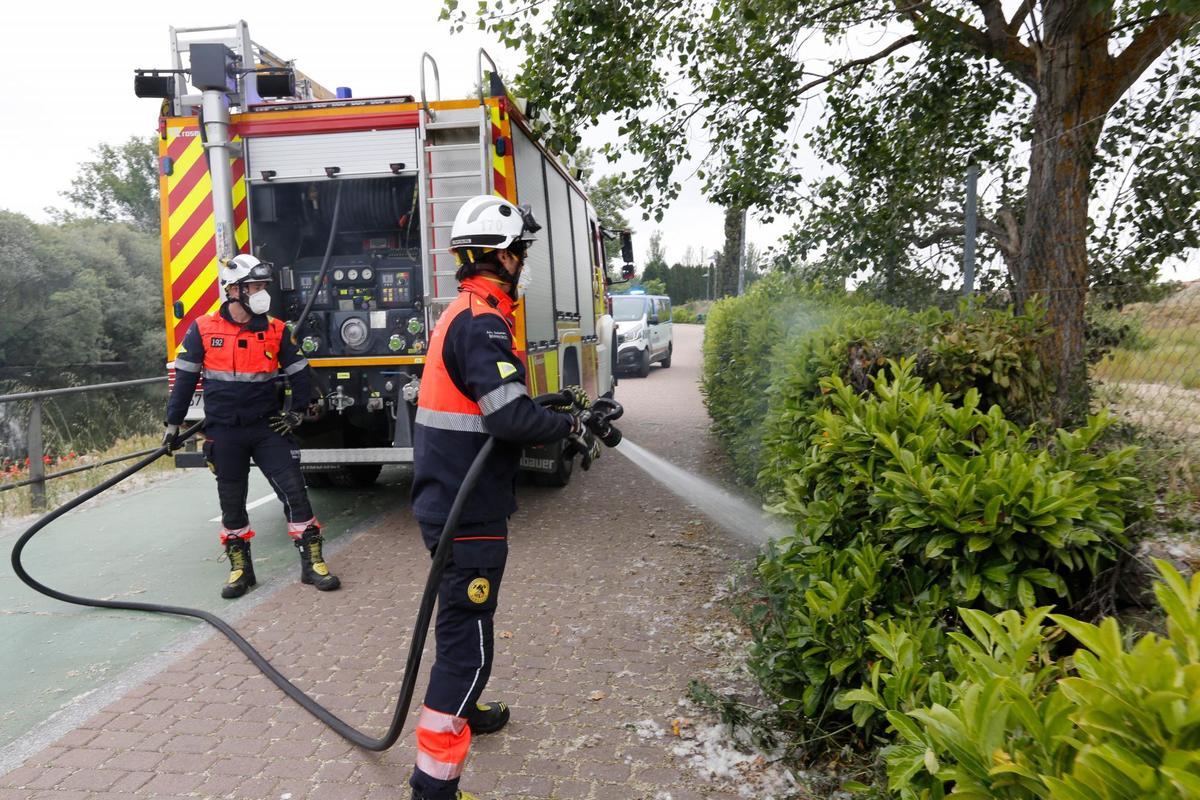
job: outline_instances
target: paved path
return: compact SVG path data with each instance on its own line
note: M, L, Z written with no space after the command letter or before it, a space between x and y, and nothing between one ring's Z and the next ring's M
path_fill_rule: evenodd
M617 453L610 452L564 490L524 488L512 527L511 552L497 619L497 662L487 696L508 700L514 719L502 733L476 739L463 787L485 798L544 798L680 800L738 797L735 786L703 782L672 750L677 740L646 734L672 725L691 678L714 666L718 654L694 645L718 617L710 600L741 547ZM0 800L151 797L312 798L405 798L413 754L411 734L386 754L365 753L346 743L282 695L223 637L203 640L0 778ZM405 504L397 503L351 537L333 561L344 589L327 595L293 583L250 593L265 596L239 621L239 627L285 674L351 723L378 734L390 719L418 596L429 561ZM622 381L617 394L628 410L621 426L629 439L682 466L713 473L719 463L696 386L701 328L678 326L673 368ZM131 614L124 623L131 628L160 623Z

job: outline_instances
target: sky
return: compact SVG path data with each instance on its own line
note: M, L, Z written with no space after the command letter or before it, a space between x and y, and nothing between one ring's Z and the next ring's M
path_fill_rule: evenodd
M326 87L349 86L357 97L419 93L421 53L427 50L437 61L443 98L467 97L476 82L477 52L483 46L499 66L502 75L515 75L521 56L475 30L451 35L448 23L437 21L442 0L403 0L391 3L357 0L328 4L258 0L253 3L152 3L141 0L106 3L61 0L55 3L18 3L5 12L8 34L0 55L0 71L7 79L6 101L0 105L0 146L6 171L0 184L0 209L22 213L41 223L50 220L44 209L68 205L58 193L68 189L79 164L94 158L93 147L155 132L159 101L133 96L134 68L170 68L169 28L231 25L244 18L253 40L285 59ZM635 230L635 250L641 263L652 231L661 230L669 261L682 259L687 247L710 254L723 246L723 210L703 200L696 181L691 181L660 223L642 220L640 208L626 214ZM764 227L751 218L749 240L762 248L772 243L787 227L782 223ZM599 147L605 140L603 130L584 142ZM598 176L611 168L598 159Z

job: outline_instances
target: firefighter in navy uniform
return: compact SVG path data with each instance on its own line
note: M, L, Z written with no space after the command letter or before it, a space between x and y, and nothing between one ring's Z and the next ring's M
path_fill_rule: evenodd
M524 366L513 349L514 309L526 251L540 226L529 212L495 196L474 196L463 205L452 226L450 248L458 263L459 294L441 315L433 332L421 381L414 437L413 509L427 547L433 553L452 504L471 463L489 436L497 440L481 477L464 506L439 589L436 628L436 654L416 731L418 754L411 783L414 800L475 800L457 787L468 754L471 735L499 730L509 719L505 703L478 703L491 671L493 654L493 619L507 556L507 518L516 510L515 486L522 445L554 442L568 438L574 447L598 452L598 445L576 415L549 410L536 404L527 393Z
M312 510L299 466L299 450L289 434L302 422L302 415L291 408L304 409L309 403L311 384L309 365L291 342L283 321L266 316L271 302L267 289L272 269L252 255L240 254L221 267L218 278L226 299L217 312L194 321L185 335L182 352L175 358L175 382L168 402L164 445L178 447L178 432L199 379L203 375L205 410L205 458L216 477L222 517L220 540L230 561L230 573L221 593L224 598L238 598L256 583L250 548L253 536L246 508L250 462L253 458L284 505L289 533L300 553L301 581L323 591L338 589L340 582L323 560L321 528ZM290 407L281 408L279 380L281 371L290 384Z

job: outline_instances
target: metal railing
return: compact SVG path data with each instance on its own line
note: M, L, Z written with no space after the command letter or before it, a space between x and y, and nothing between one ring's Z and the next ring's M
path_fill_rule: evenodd
M29 468L29 478L0 486L0 492L31 485L31 504L35 510L44 510L46 506L45 481L147 455L158 448L152 448L49 473L45 471L42 425L43 401L48 398L81 393L141 386L165 382L166 376L20 393L0 395L0 404L21 401L31 401L27 435L27 452Z

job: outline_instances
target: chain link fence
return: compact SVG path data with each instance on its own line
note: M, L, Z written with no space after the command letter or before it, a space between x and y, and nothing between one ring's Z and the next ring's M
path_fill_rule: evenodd
M1200 281L1180 285L1158 300L1107 307L1093 299L1089 313L1094 362L1091 367L1095 406L1110 408L1129 421L1152 431L1177 439L1180 444L1200 443Z

